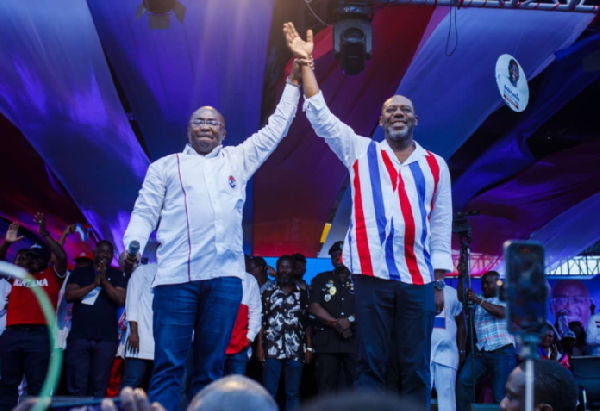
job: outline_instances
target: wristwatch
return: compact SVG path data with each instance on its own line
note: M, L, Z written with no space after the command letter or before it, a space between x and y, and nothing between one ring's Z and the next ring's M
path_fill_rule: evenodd
M312 352L314 352L313 348L309 347L307 347L306 350L308 352L314 353Z
M465 355L466 353L466 351L464 350L460 350L459 353L459 355Z
M348 319L350 323L354 323L355 322L355 318L352 314L352 316L348 317Z
M443 290L445 286L445 284L444 280L438 280L434 282L434 287L438 290Z

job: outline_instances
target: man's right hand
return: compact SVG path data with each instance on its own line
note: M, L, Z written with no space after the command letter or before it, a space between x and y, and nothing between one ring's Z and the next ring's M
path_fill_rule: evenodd
M8 243L13 243L19 241L25 237L23 236L18 236L19 223L11 223L8 228L5 235L5 241Z
M65 235L69 235L75 233L76 228L76 224L68 224L66 228L64 229L62 234Z
M312 30L307 30L307 40L303 41L292 23L285 23L283 30L286 37L287 45L291 52L293 53L295 57L303 59L312 60L312 54L314 46L313 41L313 35Z
M138 266L141 259L141 255L139 253L136 258L132 259L127 251L123 251L119 257L119 266L125 273L129 274L133 272Z

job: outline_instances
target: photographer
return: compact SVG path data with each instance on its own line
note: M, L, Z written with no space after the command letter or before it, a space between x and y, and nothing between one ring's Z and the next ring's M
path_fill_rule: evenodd
M484 295L477 295L472 289L468 290L467 298L476 305L474 317L474 324L477 341L475 353L470 352L460 374L457 384L457 410L462 411L469 410L473 395L474 385L491 372L492 380L493 401L498 405L506 393L505 385L508 377L516 364L516 357L515 340L506 328L506 304L497 297L497 283L500 275L494 271L489 271L481 277L481 288ZM462 281L459 281L458 294L463 295ZM471 362L475 363L473 376Z

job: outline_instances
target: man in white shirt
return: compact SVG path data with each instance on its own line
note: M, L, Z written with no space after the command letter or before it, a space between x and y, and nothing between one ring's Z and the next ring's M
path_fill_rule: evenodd
M431 341L431 364L432 384L436 387L438 410L443 411L456 411L456 376L460 358L464 360L466 337L466 329L461 303L458 299L456 290L447 285L444 289L444 311L435 317Z
M600 312L597 312L590 317L588 321L586 329L587 331L587 345L593 349L592 355L596 356L600 356Z
M242 302L239 308L237 318L232 333L231 339L226 351L226 355L224 375L234 374L245 375L246 364L249 359L249 350L261 328L262 314L262 302L260 290L256 278L251 274L245 272L242 279L243 291L243 295Z
M120 389L127 387L138 388L142 386L145 375L151 372L153 368L155 345L153 331L153 311L152 307L154 296L152 288L152 282L156 274L156 263L138 266L134 271L128 284L125 308L126 318L128 323L125 353L125 367Z
M453 269L451 247L452 206L449 169L442 158L426 150L413 140L413 132L419 121L413 103L407 97L396 95L384 102L379 123L385 133L385 142L381 143L359 136L348 126L335 117L327 107L311 66L303 66L302 76L305 98L304 110L317 135L323 138L349 171L353 204L349 231L344 242L343 261L353 275L355 289L357 336L357 366L356 389L384 392L388 359L399 367L402 395L429 410L431 389L430 364L431 335L435 315L444 309L444 274ZM304 43L290 22L285 27L289 49L299 58L312 59L312 33Z
M300 61L296 61L280 102L265 127L238 146L223 148L222 143L226 135L224 118L215 108L205 106L192 113L188 128L188 144L182 153L166 156L154 162L150 165L124 237L124 244L126 251L134 240L139 242L142 254L152 231L157 228L157 240L161 245L157 251L157 272L153 284L155 296L154 307L155 366L149 389L149 398L160 403L169 411L176 411L185 362L192 344L193 333L194 370L191 382L191 396L223 375L226 349L242 298L242 276L245 271L242 244L242 215L248 181L286 134L295 115L299 98Z

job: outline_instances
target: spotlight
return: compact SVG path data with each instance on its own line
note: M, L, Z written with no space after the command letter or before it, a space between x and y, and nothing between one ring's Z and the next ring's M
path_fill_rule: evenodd
M336 58L341 59L341 67L343 72L348 75L355 75L360 73L365 67L365 59L370 59L372 55L372 41L371 10L366 0L355 1L345 0L340 0L338 10L337 20L334 27L334 54Z
M186 7L177 0L144 0L137 8L136 19L141 18L145 13L148 17L148 21L150 29L153 30L168 29L170 25L170 17L172 13L182 25L186 11Z

